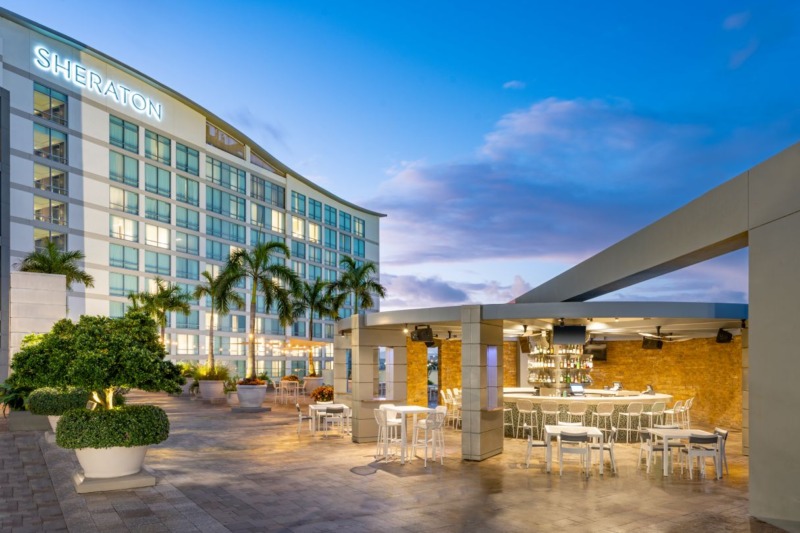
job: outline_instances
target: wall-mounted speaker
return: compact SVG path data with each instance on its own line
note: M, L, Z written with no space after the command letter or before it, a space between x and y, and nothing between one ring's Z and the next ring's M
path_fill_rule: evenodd
M410 336L412 341L419 342L433 343L434 337L432 329L428 326L426 327L421 327L417 328L410 332Z
M648 337L643 337L642 342L642 349L646 349L653 350L653 349L658 350L662 349L663 345L663 341L659 339L656 339Z

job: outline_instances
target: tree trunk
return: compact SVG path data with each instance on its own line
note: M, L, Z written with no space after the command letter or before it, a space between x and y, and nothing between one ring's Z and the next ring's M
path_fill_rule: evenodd
M255 338L255 321L256 309L257 287L255 279L252 280L253 286L251 292L250 313L249 348L246 361L246 377L253 380L256 376Z
M207 358L207 365L209 369L213 369L215 364L214 355L214 346L213 342L214 338L214 302L212 298L210 323L209 334L209 348Z
M313 316L313 309L310 314L309 325L309 338L312 345L309 349L308 364L308 376L316 376L313 361L313 327L314 323Z

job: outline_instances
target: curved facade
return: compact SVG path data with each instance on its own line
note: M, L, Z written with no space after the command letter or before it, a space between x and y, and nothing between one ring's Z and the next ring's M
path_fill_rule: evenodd
M96 279L93 289L76 286L67 298L70 317L88 314L122 315L128 304L128 293L151 289L156 275L192 290L203 271L218 272L232 249L249 247L262 240L284 241L293 253L286 261L303 279L335 280L342 255L379 263L379 213L364 209L334 195L292 171L232 125L162 84L98 51L5 10L0 10L1 65L0 78L0 110L2 178L0 232L2 236L3 322L8 322L8 275L14 264L49 238L67 250L82 250L86 254L85 269ZM300 320L286 331L259 301L256 327L258 366L273 375L306 371L307 321ZM206 353L208 312L205 301L194 302L190 316L172 316L167 331L172 359L202 359ZM242 286L248 305L221 318L215 337L215 355L243 370L248 330L249 291ZM315 320L314 340L332 341L334 329L333 322ZM314 347L323 365L333 357L324 345Z

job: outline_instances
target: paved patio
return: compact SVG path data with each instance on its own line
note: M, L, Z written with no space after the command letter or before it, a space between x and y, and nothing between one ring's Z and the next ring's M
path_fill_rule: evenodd
M373 462L374 445L309 435L307 425L298 437L295 407L279 405L270 413L232 414L230 408L168 395L133 393L130 402L158 404L168 411L172 425L170 439L149 451L145 466L159 478L155 488L79 495L72 486L71 475L78 467L73 453L48 442L43 432L9 432L0 418L0 531L147 532L304 531L556 531L564 532L681 531L781 531L747 516L747 459L739 454L741 434L732 433L727 444L731 474L720 480L684 480L677 473L668 479L636 468L638 445L616 445L619 473L583 479L574 459L562 476L544 473L544 451L535 451L531 469L524 468L524 442L506 438L506 453L481 463L460 461L460 432L448 430L445 466L415 460L408 464Z

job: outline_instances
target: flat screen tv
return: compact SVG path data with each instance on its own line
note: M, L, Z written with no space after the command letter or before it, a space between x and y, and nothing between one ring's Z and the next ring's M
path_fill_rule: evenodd
M586 326L554 326L552 344L569 345L583 345L586 340Z
M584 345L584 354L588 355L592 355L592 361L607 361L607 344L599 344L593 343Z

